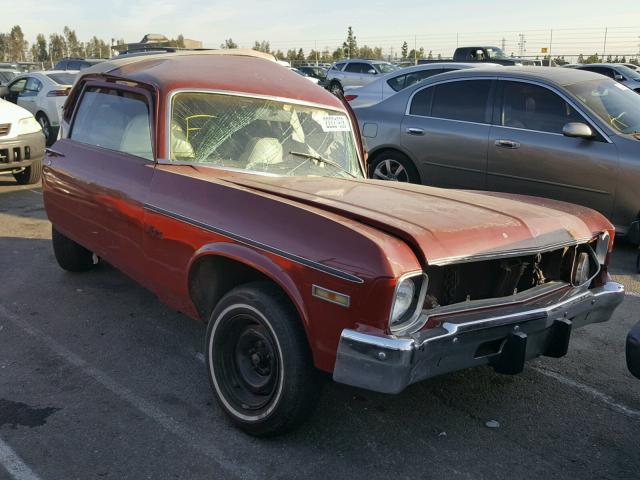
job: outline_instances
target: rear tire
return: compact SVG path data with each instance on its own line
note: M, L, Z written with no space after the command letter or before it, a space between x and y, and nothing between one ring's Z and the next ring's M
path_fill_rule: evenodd
M19 185L26 185L38 183L41 179L43 167L42 160L37 160L20 172L12 174Z
M52 241L54 253L59 266L65 270L72 272L82 272L90 270L96 264L93 253L59 232L52 225Z
M370 163L369 172L370 179L373 179L421 184L421 180L417 169L413 162L405 155L396 151L386 151L376 156L374 160Z
M206 334L205 349L206 363L212 388L217 401L234 425L251 435L261 437L278 435L293 429L307 419L317 402L320 389L318 374L313 365L311 354L300 318L285 294L274 285L266 282L254 282L234 288L219 301L211 315Z

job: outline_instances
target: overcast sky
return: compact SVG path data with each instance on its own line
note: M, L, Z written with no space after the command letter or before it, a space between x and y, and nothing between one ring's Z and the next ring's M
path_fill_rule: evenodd
M412 44L414 34L419 36L417 43L437 52L455 46L456 32L460 32L463 41L482 41L496 44L504 35L508 50L515 50L518 32L525 32L529 51L539 51L539 45L546 43L549 29L557 29L557 41L571 41L581 49L588 49L602 44L601 33L606 26L613 28L609 43L619 42L616 48L637 53L640 33L640 8L636 0L619 0L611 2L581 0L541 0L525 2L498 0L473 1L469 0L383 2L376 0L313 0L277 0L271 1L247 0L221 2L214 0L115 0L111 1L79 0L62 0L45 2L32 0L5 0L0 17L0 31L8 31L15 24L21 25L28 41L32 43L37 33L61 32L65 25L75 29L79 39L85 41L94 34L106 40L123 38L128 42L140 40L145 33L161 33L173 38L182 32L186 37L201 40L207 47L216 47L226 38L231 37L242 46L251 46L254 40L270 40L273 47L286 49L298 45L307 50L317 44L319 48L336 45L344 38L347 26L352 25L360 44L391 46L398 44L404 38ZM612 27L628 27L621 31Z

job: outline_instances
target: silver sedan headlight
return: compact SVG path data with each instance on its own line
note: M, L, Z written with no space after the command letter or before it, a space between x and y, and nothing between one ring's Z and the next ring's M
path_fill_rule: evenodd
M428 281L427 275L422 272L414 272L404 275L399 279L394 292L389 322L389 326L392 333L397 333L405 331L412 327L420 314L426 293Z
M42 130L41 125L36 121L34 117L27 117L19 120L18 126L18 130L17 134L20 135L35 133Z

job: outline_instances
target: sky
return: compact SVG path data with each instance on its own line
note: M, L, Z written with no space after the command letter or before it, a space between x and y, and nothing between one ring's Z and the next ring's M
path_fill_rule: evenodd
M289 0L220 2L216 0L113 0L108 2L91 0L0 0L0 31L8 32L13 25L20 24L29 43L33 41L37 33L49 34L62 31L65 24L75 30L80 40L85 41L95 35L108 41L112 38L138 42L145 33L161 33L171 38L181 33L186 37L203 41L205 47L218 47L225 38L231 38L244 47L251 47L255 40L269 40L273 48L285 49L301 46L307 51L312 48L335 47L344 39L348 25L352 26L360 44L377 45L387 48L399 48L403 40L439 53L450 54L456 43L480 42L499 45L503 38L508 53L520 50L518 33L525 33L525 51L538 53L550 40L550 30L554 30L555 42L559 50L597 50L637 52L640 47L640 8L637 1L621 0L610 2L583 0L538 0L534 2L451 0L447 2L431 0L395 2L372 0L337 1L333 0ZM604 30L608 27L608 46L604 45Z

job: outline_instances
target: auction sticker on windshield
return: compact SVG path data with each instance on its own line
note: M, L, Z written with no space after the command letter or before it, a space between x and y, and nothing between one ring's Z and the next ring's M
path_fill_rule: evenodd
M348 121L345 116L337 115L326 115L319 118L319 122L324 132L335 132L350 131L350 126Z

